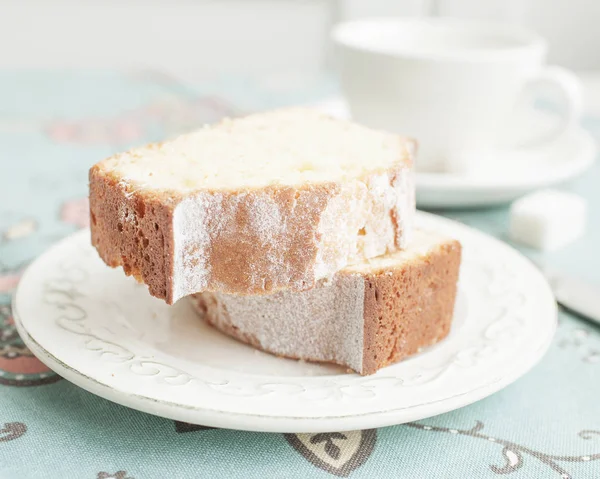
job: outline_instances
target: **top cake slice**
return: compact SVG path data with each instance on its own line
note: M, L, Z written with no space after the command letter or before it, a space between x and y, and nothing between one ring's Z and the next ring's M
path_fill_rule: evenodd
M410 235L415 207L412 161L414 142L395 135L372 130L307 109L294 108L274 111L222 122L164 143L148 145L105 159L90 169L90 201L92 242L105 262L114 267L121 265L125 272L146 283L151 294L171 304L183 296L204 291L244 294L261 294L283 289L299 291L312 288L318 280L330 277L346 266L402 248Z

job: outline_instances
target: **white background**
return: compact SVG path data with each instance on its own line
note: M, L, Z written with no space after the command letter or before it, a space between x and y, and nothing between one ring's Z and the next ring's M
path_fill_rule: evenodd
M368 16L440 14L450 16L492 19L524 24L537 30L548 38L551 47L550 61L581 70L600 70L600 1L596 0L103 0L0 0L0 68L43 67L157 68L179 75L202 75L227 72L257 73L289 71L311 72L330 67L329 28L338 20Z

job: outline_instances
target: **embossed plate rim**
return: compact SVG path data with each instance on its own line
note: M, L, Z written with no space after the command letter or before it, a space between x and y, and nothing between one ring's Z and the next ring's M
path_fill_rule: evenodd
M307 399L302 404L302 398L294 397L296 402L311 412L307 415L265 414L250 405L244 410L246 403L244 397L236 398L236 410L213 401L212 407L183 404L172 397L168 400L155 398L152 394L136 394L117 388L107 380L101 380L92 373L79 370L77 364L67 364L49 350L53 345L44 344L44 338L35 338L27 332L25 325L30 318L23 318L20 313L20 291L26 290L23 286L16 292L13 304L16 325L25 342L39 359L70 381L91 392L123 405L161 416L183 421L211 426L259 431L286 432L320 432L370 428L417 420L461 407L481 399L513 382L537 363L549 346L556 324L556 306L549 288L541 273L508 246L488 236L452 221L429 214L419 213L420 220L430 224L439 224L446 228L469 231L482 241L493 256L495 246L515 257L528 271L538 289L537 296L548 313L544 323L547 327L538 338L536 349L529 351L525 362L513 360L509 369L502 372L490 371L490 378L466 391L431 400L424 400L410 406L365 412L344 414L344 405L348 398L325 398L340 407L341 414L319 412L319 406ZM359 382L366 380L355 375L328 376L324 381L344 379L343 383ZM268 401L278 395L277 391L262 397ZM21 285L27 285L29 270L24 276ZM378 401L376 395L368 401ZM62 241L73 241L73 236ZM351 402L363 399L350 398ZM52 249L43 256L52 254ZM385 376L377 379L388 380ZM349 386L343 384L337 388Z

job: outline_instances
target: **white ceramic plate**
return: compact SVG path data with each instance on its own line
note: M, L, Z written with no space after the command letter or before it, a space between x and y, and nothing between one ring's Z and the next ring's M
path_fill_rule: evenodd
M216 331L198 319L185 299L171 307L147 294L146 287L103 264L89 242L89 231L83 231L67 238L36 260L24 274L13 302L16 325L25 343L39 359L70 381L109 400L156 415L203 425L248 430L282 432L314 432L364 429L412 421L456 409L494 393L527 372L545 354L556 327L556 305L548 285L541 273L524 257L501 242L458 223L421 212L417 215L418 226L457 237L464 245L464 255L454 324L448 338L417 356L366 377L347 373L338 367L277 358L240 343Z
M496 153L493 161L487 161L485 167L467 174L452 173L429 173L417 172L416 178L417 192L417 205L422 208L447 208L483 206L508 202L534 190L559 184L578 176L593 164L596 156L596 145L592 136L580 126L567 132L556 140L536 149L512 150ZM546 112L533 110L513 124L514 135L524 137L536 137L536 132L549 130L557 120L556 116ZM312 106L341 118L349 118L350 114L343 100L338 97Z

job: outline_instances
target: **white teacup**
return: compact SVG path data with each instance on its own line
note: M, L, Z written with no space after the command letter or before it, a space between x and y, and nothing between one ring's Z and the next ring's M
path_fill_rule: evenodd
M495 150L515 146L515 138L507 132L515 119L516 105L523 100L524 92L549 84L561 93L562 121L549 129L521 142L519 146L534 147L550 141L577 122L581 113L581 87L575 75L562 68L545 66L546 42L537 34L512 25L451 19L388 18L359 20L340 24L334 28L332 36L340 51L342 88L348 102L353 119L372 127L394 131L414 137L419 141L418 170L423 171L456 171L484 165Z

